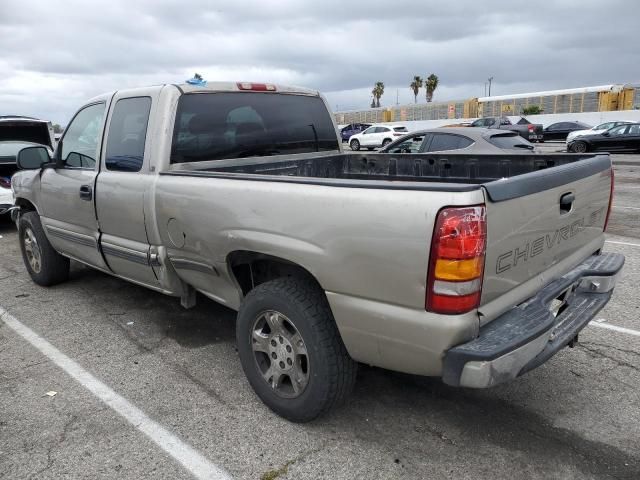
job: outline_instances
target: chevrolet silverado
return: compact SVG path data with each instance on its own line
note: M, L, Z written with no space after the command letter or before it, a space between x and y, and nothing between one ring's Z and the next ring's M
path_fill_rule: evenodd
M173 84L112 92L92 99L79 109L66 129L52 158L43 146L21 150L12 186L18 211L19 239L26 269L37 285L49 286L68 280L70 260L180 299L185 308L195 305L196 292L238 311L236 331L239 359L250 384L262 401L280 415L293 421L310 421L345 399L354 385L358 362L418 375L441 377L450 386L483 388L514 379L543 363L562 348L576 341L579 332L609 300L625 257L602 251L614 184L609 155L547 154L344 154L327 103L317 91L268 84L219 82L205 85Z

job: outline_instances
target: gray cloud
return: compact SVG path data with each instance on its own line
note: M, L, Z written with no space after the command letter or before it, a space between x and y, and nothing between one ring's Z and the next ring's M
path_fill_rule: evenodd
M18 0L5 0L0 3L0 114L15 113L33 115L64 123L83 100L104 91L154 83L182 81L198 70L208 79L258 80L297 84L317 88L328 94L331 104L343 108L367 107L373 82L384 81L388 89L381 103L408 102L414 100L407 86L414 74L438 73L441 81L435 99L456 99L482 95L484 82L489 75L495 76L493 92L500 94L640 80L637 68L640 58L634 37L640 6L637 2L575 0L529 9L519 3L508 6L499 1L412 2L400 0L393 2L374 0L359 3L330 0L319 2L249 0L225 3L196 0L179 2L164 0L90 2L74 0L62 2Z

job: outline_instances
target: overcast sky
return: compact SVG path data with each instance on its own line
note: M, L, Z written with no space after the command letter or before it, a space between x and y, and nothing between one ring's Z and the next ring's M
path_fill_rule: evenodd
M441 80L433 101L483 96L486 78L493 76L493 95L594 85L640 81L640 51L637 34L640 17L640 2L579 0L550 2L446 1L408 1L260 0L219 1L113 0L103 3L91 0L0 0L0 114L23 114L48 119L63 124L86 99L103 92L128 87L185 81L197 70L208 80L246 80L285 83L323 90L334 109L368 108L371 88L376 81L383 81L387 87L381 105L395 105L397 91L400 103L414 102L408 86L414 75L437 74Z

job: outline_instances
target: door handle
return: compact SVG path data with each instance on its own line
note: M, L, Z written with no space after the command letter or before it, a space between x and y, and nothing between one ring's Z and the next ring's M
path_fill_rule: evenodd
M79 195L81 199L89 201L92 200L92 187L89 185L82 185L80 188Z
M570 211L573 203L575 200L575 195L572 193L567 193L563 195L562 195L560 199L560 209L561 213L565 213Z

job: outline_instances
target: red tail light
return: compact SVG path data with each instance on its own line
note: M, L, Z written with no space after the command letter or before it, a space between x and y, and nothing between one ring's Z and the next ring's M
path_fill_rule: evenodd
M528 125L528 130L529 132L533 132L535 130L535 126L531 124Z
M446 314L461 314L477 308L480 302L486 245L486 209L484 205L466 207L448 207L439 211L432 240L425 307L429 311Z
M258 83L242 82L238 82L237 85L238 89L246 91L276 91L276 87L271 84Z
M611 170L611 174L610 195L609 202L607 211L605 219L605 222L603 230L606 231L607 229L611 211L613 202L614 190L614 171L612 166Z
M6 188L9 189L11 188L11 181L12 180L1 177L0 178L0 187Z

